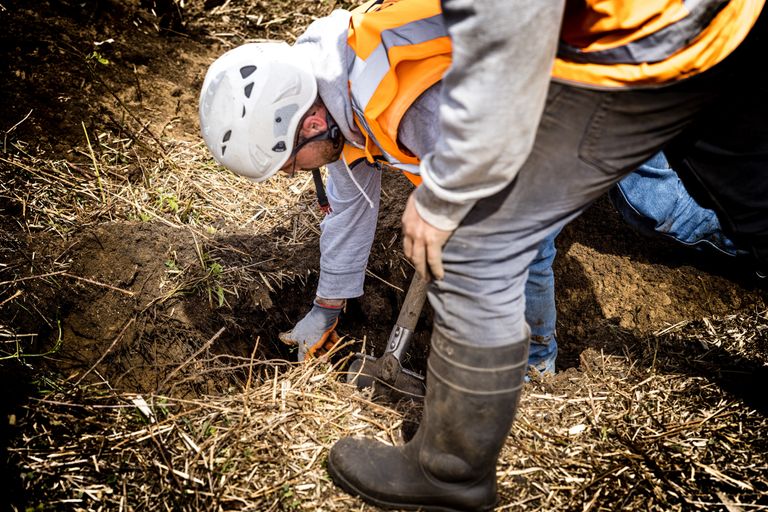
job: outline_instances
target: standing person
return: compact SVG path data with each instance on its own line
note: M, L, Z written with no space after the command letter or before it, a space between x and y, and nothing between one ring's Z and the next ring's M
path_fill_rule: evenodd
M491 510L496 500L496 461L513 421L523 374L528 336L523 315L526 271L545 235L566 224L628 172L663 148L698 202L715 210L729 238L750 252L756 267L768 262L768 112L768 73L762 63L766 53L766 23L762 0L642 1L575 0L563 1L442 0L444 19L453 43L453 64L443 80L440 110L440 139L419 166L423 182L409 198L403 218L404 250L421 274L435 277L428 296L435 313L423 418L416 436L403 446L389 446L370 439L344 438L332 447L327 464L332 478L344 489L380 506L432 510Z
M438 132L439 81L450 63L450 41L441 22L438 1L405 0L382 8L377 1L363 7L354 15L340 10L311 24L292 47L276 43L243 45L223 55L210 67L202 90L200 110L203 135L216 160L233 171L261 182L280 170L291 172L329 164L328 196L332 209L321 223L320 252L320 278L312 308L294 327L280 336L285 343L298 346L298 360L324 353L333 341L339 316L346 299L361 296L369 253L374 238L379 204L382 165L403 171L414 184L419 185L418 166L421 157L433 151ZM526 295L530 303L530 322L537 337L531 346L530 367L540 373L554 373L557 348L555 337L554 277L551 266L555 254L554 235L542 243L542 252L532 266ZM411 52L400 59L415 67L397 76L400 82L395 95L380 92L363 99L384 67L372 61L363 66L357 56L371 50L378 31L385 27L395 36L409 19L425 17L432 19L419 28L422 48L399 47ZM364 113L387 108L386 118ZM393 79L394 75L383 77L382 82ZM377 131L367 132L374 123ZM349 37L350 22L354 37Z

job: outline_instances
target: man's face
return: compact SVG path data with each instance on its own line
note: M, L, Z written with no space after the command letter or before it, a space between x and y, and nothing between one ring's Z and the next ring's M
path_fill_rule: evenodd
M295 171L311 170L322 166L337 160L340 156L342 149L342 145L334 149L333 141L328 140L312 141L301 148L293 158L292 156L280 170L292 176Z

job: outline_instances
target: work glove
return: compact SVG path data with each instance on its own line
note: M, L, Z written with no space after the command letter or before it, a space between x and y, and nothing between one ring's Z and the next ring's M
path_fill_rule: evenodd
M339 339L334 330L338 322L338 318L344 305L333 306L314 300L312 308L294 327L291 331L280 333L278 338L285 344L298 347L298 360L302 361L314 357L319 357L330 351Z

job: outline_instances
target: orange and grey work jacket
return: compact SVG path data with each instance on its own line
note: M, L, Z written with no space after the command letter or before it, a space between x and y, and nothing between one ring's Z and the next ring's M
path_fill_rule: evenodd
M707 70L724 59L743 41L758 17L766 0L567 0L558 55L552 73L556 79L600 87L633 87L658 85L683 79Z
M398 129L404 114L421 94L440 80L451 63L451 43L443 22L439 0L406 1L371 1L352 12L347 43L356 55L349 76L350 96L356 124L366 138L365 146L359 149L347 143L344 149L344 159L351 166L362 157L374 165L390 165L401 170L417 186L422 179L417 176L419 159L398 142Z
M661 84L686 78L710 68L730 54L744 39L759 15L765 0L567 0L558 55L553 68L553 78L592 87L636 87ZM398 143L398 128L404 114L418 96L441 79L451 63L451 42L443 23L439 0L373 0L353 11L348 34L348 44L356 55L349 77L349 88L356 123L366 138L365 147L345 146L344 155L350 165L362 158L375 165L384 160L396 168L417 172L419 159ZM406 171L408 178L418 185L420 178Z

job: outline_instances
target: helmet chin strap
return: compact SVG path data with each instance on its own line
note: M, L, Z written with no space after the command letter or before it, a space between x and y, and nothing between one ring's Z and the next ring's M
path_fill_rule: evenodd
M311 142L325 140L331 140L334 148L338 149L341 145L343 138L339 126L327 112L326 117L328 128L327 130L308 139L296 146L291 155L294 158L300 149ZM316 191L321 209L327 213L332 211L327 199L319 169L313 169L313 176L315 183ZM371 208L375 208L375 204L355 178L353 173L342 154L341 159L349 177Z
M329 139L332 141L334 149L338 149L341 145L342 141L342 134L340 129L338 125L328 112L326 112L326 119L329 129L327 132L329 135Z
M290 156L291 157L295 157L298 152L305 146L312 142L318 141L329 140L332 142L334 149L338 149L341 145L343 136L338 125L330 115L331 114L326 113L326 120L328 128L327 130L307 139L295 146Z

